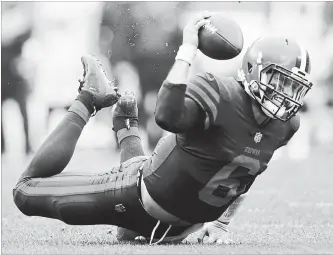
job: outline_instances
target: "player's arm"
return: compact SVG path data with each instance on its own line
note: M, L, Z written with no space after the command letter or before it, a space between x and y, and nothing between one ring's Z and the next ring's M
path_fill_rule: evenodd
M204 115L198 105L191 98L186 98L187 80L190 66L192 63L196 54L198 43L198 31L200 27L210 22L204 18L210 17L210 13L202 13L192 21L189 22L185 27L183 33L183 43L177 54L176 60L167 77L159 91L155 112L155 117L156 123L164 129L168 131L176 133L183 132L191 128L200 123L201 120L204 120Z
M204 122L205 116L203 112L196 103L185 95L186 89L186 84L175 84L171 83L166 80L159 91L157 103L156 105L155 116L156 123L162 128L170 132L176 133L180 133L190 129L195 126L204 126Z
M176 85L166 80L163 84L159 92L156 108L155 117L156 121L162 128L174 133L183 132L195 126L197 128L202 127L202 129L207 129L214 124L217 118L220 99L220 91L218 83L214 76L208 73L199 73L190 79L187 83L182 86Z

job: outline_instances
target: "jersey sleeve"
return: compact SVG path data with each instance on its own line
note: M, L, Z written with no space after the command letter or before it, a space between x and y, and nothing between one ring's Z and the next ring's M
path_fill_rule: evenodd
M220 100L220 92L218 84L213 74L207 73L199 73L189 80L187 84L186 95L188 97L195 101L199 106L206 114L205 123L205 129L208 129L210 125L214 124L218 114L218 107Z

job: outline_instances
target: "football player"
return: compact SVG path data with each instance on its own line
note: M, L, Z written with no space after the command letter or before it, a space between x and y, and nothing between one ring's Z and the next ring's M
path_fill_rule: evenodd
M176 147L197 158L192 160L183 158L186 165L181 166L179 158L174 157L177 165L167 172L155 171L161 181L160 185L170 185L169 192L152 197L165 209L177 215L195 212L193 216L199 216L201 210L205 217L217 207L221 209L222 215L216 220L207 224L198 232L199 241L203 241L205 236L209 236L206 242L230 243L227 233L229 224L245 197L245 193L250 187L257 176L264 171L275 150L287 144L299 127L300 119L296 114L303 105L303 98L313 84L309 81L310 61L308 52L294 41L284 38L262 38L255 41L248 49L243 59L237 80L230 77L217 77L209 73L198 74L188 80L187 75L196 53L198 41L193 24L189 23L184 30L184 39L179 51L174 65L159 92L156 110L156 120L159 125L170 132L176 133ZM118 227L118 240L130 241L140 234ZM166 183L163 174L170 175L173 180L186 185L178 194L173 182ZM190 207L188 202L183 202L191 199L189 193L192 188L197 189L193 194L193 200L207 203ZM175 194L172 200L170 194ZM190 167L190 162L195 162ZM215 162L219 167L214 167ZM201 26L200 21L196 25ZM230 205L226 211L226 205Z
M288 143L299 127L299 118L296 114L303 104L302 100L313 84L309 81L310 63L308 52L294 41L283 38L263 38L256 41L250 46L244 57L239 80L229 77L217 77L209 73L200 74L188 79L188 73L198 48L198 29L208 23L209 13L203 13L187 24L183 32L183 43L179 50L174 64L159 91L155 114L156 123L172 134L161 139L151 156L144 156L138 129L138 114L135 98L129 94L120 96L101 70L97 61L91 56L84 56L82 60L84 67L84 78L80 86L79 95L60 124L49 136L35 155L27 169L22 175L13 191L14 201L23 214L30 216L39 216L57 219L72 225L106 224L115 225L133 231L155 243L182 240L191 233L201 228L201 241L206 234L211 237L209 243L218 240L218 231L222 225L219 219L241 195L247 192L257 176L265 170L275 150ZM113 114L113 124L121 150L121 164L102 174L61 173L69 162L80 134L90 118L101 108L116 104Z

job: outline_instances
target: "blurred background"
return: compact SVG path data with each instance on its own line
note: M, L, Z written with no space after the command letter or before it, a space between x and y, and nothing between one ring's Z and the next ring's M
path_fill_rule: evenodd
M245 43L243 52L250 43L259 36L270 35L285 35L295 39L308 48L312 62L312 78L315 85L306 98L306 105L301 113L303 116L300 130L288 146L275 154L274 159L284 157L293 160L302 160L311 155L311 151L317 148L332 149L333 135L333 2L1 2L1 127L1 156L14 158L30 156L36 151L46 137L59 122L77 95L78 79L83 73L80 58L83 53L92 52L102 61L109 79L116 78L121 91L133 91L138 99L140 115L140 128L146 151L149 154L164 133L155 123L153 116L157 92L172 65L179 46L182 40L182 29L190 17L203 10L222 12L238 22L243 30ZM78 150L95 149L105 149L117 152L117 148L109 109L104 109L92 118L84 130L78 144ZM241 55L229 61L215 61L199 53L190 72L208 70L214 73L235 76L240 65Z

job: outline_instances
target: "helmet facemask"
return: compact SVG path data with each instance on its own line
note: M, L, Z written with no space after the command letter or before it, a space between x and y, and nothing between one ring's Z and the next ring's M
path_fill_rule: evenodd
M259 81L253 80L245 85L247 92L250 93L253 98L256 99L261 106L264 113L271 118L286 121L293 117L303 105L303 98L312 86L307 77L307 74L301 71L296 67L291 71L275 64L271 64L262 69L262 65L260 63L257 70L258 72Z

